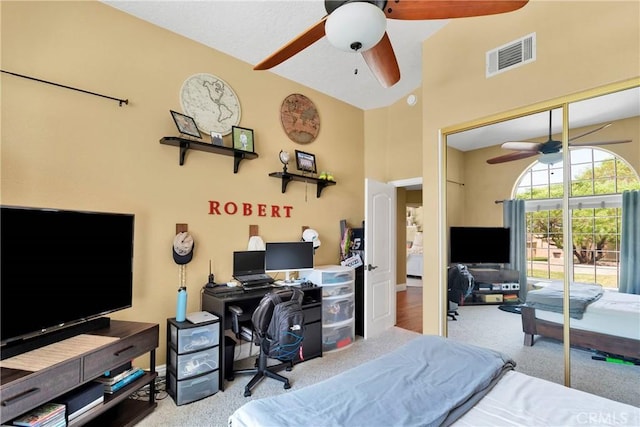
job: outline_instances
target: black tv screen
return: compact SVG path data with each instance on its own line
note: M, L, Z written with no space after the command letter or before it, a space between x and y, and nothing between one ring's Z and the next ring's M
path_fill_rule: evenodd
M502 227L450 227L450 263L473 264L502 264L510 262L510 229Z
M134 216L129 214L90 212L2 206L0 216L2 234L1 239L0 325L2 346L10 342L56 330L132 306L132 289Z

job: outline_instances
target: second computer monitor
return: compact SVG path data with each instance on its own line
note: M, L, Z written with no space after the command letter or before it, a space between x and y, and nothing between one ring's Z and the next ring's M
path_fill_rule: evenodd
M313 242L298 241L296 242L267 242L265 245L265 268L266 272L285 272L286 276L285 282L291 282L290 275L291 272L297 272L303 270L310 270L314 268L314 253Z

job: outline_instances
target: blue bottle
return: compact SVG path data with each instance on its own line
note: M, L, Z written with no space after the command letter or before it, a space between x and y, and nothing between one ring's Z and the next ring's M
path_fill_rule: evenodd
M186 317L187 297L187 292L186 287L180 287L178 290L177 306L176 317L176 321L181 321L179 322L185 321Z

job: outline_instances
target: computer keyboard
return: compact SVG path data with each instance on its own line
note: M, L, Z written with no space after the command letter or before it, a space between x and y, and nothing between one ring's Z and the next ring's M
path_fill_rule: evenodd
M253 275L249 275L243 276L241 278L243 283L259 282L263 282L267 281L271 279L270 276L269 276L262 274L257 274Z

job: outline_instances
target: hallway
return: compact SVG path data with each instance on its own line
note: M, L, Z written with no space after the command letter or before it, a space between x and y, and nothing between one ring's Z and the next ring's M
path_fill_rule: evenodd
M422 333L422 286L407 286L406 291L396 292L396 326L405 329L420 333Z

